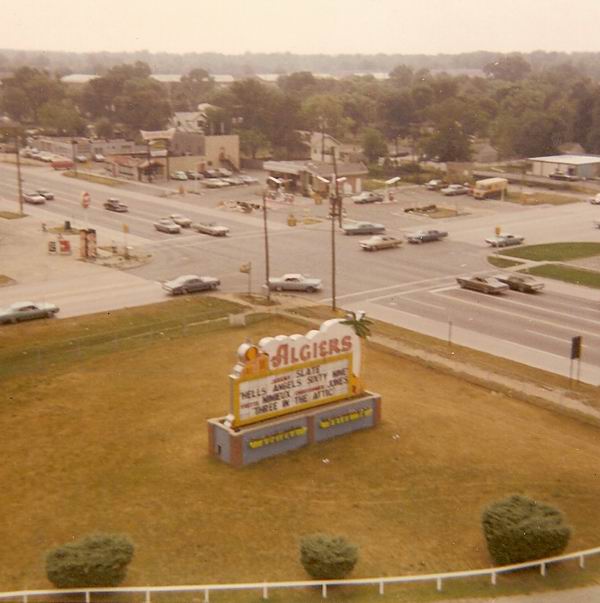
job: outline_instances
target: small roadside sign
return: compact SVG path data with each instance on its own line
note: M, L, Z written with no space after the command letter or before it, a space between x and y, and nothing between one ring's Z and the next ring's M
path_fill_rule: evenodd
M91 199L90 194L86 191L85 190L82 194L82 199L81 204L82 202L82 207L86 209L90 206Z
M571 352L570 359L581 359L582 337L580 336L572 337L571 344Z

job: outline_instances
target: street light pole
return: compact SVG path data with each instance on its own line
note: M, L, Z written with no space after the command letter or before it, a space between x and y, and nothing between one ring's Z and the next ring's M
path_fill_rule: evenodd
M332 277L332 311L336 311L337 307L336 300L336 257L335 234L335 221L336 215L339 216L340 224L341 227L341 208L339 200L337 172L337 167L334 147L332 147L333 173L333 178L334 180L332 189L330 192L331 236Z
M16 169L17 167L17 181L18 195L19 211L20 215L23 215L23 204L22 181L21 171L20 152L20 143L19 134L17 133L15 137Z
M264 231L265 253L265 266L266 292L267 302L270 303L271 299L270 292L270 274L269 251L268 237L267 216L267 192L263 190L263 197L262 195L263 203L263 219Z

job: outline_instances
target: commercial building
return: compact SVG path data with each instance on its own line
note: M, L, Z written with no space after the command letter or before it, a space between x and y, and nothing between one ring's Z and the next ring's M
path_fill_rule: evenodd
M334 174L333 166L331 163L316 161L268 161L264 162L263 167L271 177L279 179L283 181L285 189L289 191L297 191L308 196L312 192L324 194L329 191L329 183ZM336 165L338 178L344 177L345 181L340 184L340 191L344 194L355 194L361 192L363 179L367 176L368 170L363 163L342 163Z
M562 175L571 177L585 179L600 177L600 156L592 155L567 155L561 155L529 158L528 161L532 164L531 173L532 175L548 177Z

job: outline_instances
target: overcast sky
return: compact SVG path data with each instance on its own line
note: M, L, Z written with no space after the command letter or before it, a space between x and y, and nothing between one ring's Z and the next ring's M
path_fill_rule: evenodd
M221 0L3 0L0 21L0 46L8 48L47 50L93 51L214 52L237 54L248 52L289 52L302 54L379 53L425 54L454 53L480 50L501 51L600 51L600 0Z

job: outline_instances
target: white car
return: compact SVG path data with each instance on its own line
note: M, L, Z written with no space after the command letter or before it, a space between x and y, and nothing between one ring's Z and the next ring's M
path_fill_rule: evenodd
M59 308L55 304L47 303L36 303L28 301L14 303L6 309L0 309L0 324L5 324L9 323L16 324L17 322L41 318L50 318L59 312Z
M600 193L589 199L589 203L595 205L600 205Z
M495 237L487 238L485 240L486 243L492 247L504 247L508 246L519 245L525 241L523 236L506 233L507 234L501 234Z
M466 194L470 191L468 188L462 185L458 184L452 184L440 190L441 193L446 196L450 196Z
M181 227L170 219L161 219L153 224L156 230L162 232L169 234L179 234L181 231Z
M211 178L203 181L203 185L208 188L222 188L230 186L231 185L227 182L219 178Z
M45 204L46 198L42 195L37 192L27 192L23 194L23 201L27 203L34 204Z
M385 235L376 235L361 241L358 243L362 249L368 251L376 251L384 249L397 248L402 245L402 241L396 237Z
M169 216L170 221L171 220L176 224L184 228L189 228L192 224L192 220L180 214L173 214Z
M277 291L303 291L312 293L321 289L322 284L320 279L307 277L301 274L293 273L289 274L285 274L280 277L273 277L269 279L269 289Z
M244 184L255 184L259 182L259 180L255 177L243 174L242 173L239 177L242 181L243 179Z
M184 171L175 171L175 172L171 174L171 179L176 180L182 181L186 181L189 179Z
M207 234L213 236L227 236L230 230L228 227L211 222L212 223L194 223L191 228L202 234Z

